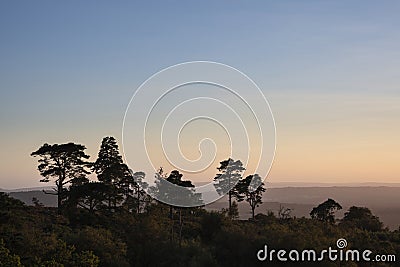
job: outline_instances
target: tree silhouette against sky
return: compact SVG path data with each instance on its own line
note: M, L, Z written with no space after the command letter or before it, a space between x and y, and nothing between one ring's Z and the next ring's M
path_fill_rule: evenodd
M59 213L61 213L63 202L65 198L66 186L70 184L75 180L81 179L86 179L86 177L90 172L89 168L92 164L86 160L90 157L85 152L86 147L82 145L73 143L50 145L46 143L36 151L31 153L31 156L35 157L39 157L38 162L38 169L40 173L44 178L39 181L48 183L51 179L55 179L56 188L54 193L49 193L57 195L57 204Z
M220 162L220 167L216 168L221 172L216 175L213 184L218 194L223 195L228 194L228 199L229 207L228 211L230 215L232 211L232 196L239 200L241 197L236 186L236 185L242 177L242 174L245 169L241 161L239 160L235 160L230 158Z

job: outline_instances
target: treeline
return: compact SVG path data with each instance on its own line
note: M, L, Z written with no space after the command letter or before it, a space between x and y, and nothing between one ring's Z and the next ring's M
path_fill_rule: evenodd
M86 147L80 144L71 143L50 145L46 143L30 155L38 158L38 170L43 177L42 182L54 181L55 185L54 192L46 192L44 193L57 195L59 215L69 209L81 208L86 209L92 213L99 210L106 209L114 211L123 207L131 212L141 213L150 205L156 201L145 192L151 192L152 196L165 203L181 203L183 197L186 202L179 206L201 206L203 202L201 194L195 192L192 181L183 179L183 175L177 170L172 170L168 175L161 166L155 174L156 178L154 185L149 185L145 180L146 173L139 171L134 172L124 163L119 151L118 144L114 137L104 137L96 161L92 162L88 160L90 156L85 153ZM243 179L242 175L245 170L241 161L230 158L221 162L213 182L216 192L221 195L228 194L228 214L233 218L238 216L237 205L236 201L248 201L254 219L256 207L261 204L262 194L265 190L261 177L257 174L249 175ZM87 176L93 173L97 176L97 181L90 181ZM170 184L180 186L180 190L175 190ZM259 186L255 188L254 184Z
M349 249L371 249L374 254L389 255L400 255L400 230L390 231L366 207L351 207L340 221L335 218L335 212L343 207L336 201L329 199L312 210L309 218L293 218L290 209L282 207L277 214L271 212L255 214L255 209L261 202L261 197L265 189L263 184L258 188L249 189L251 179L260 179L256 174L242 178L244 167L239 160L229 159L222 161L214 182L217 191L228 192L229 207L219 212L209 212L201 207L191 208L176 207L159 202L148 196L143 190L145 185L143 172L132 172L123 161L114 137L105 137L102 142L96 161L90 162L84 146L77 144L44 145L31 154L38 157L38 169L43 177L43 182L55 181L55 191L50 193L58 195L58 208L45 207L36 199L33 206L28 206L0 192L0 266L230 266L294 266L294 262L260 262L255 254L266 245L273 249L300 250L313 248L318 251L336 246L338 238L346 238ZM161 167L158 173L160 178L159 183L166 181L188 188L191 197L201 204L201 200L192 189L192 181L184 180L182 174L175 170L167 174ZM399 266L398 262L324 262L296 262L295 266ZM239 221L236 201L247 201L253 213L253 218ZM88 175L94 172L98 181L89 181ZM230 188L232 180L237 184Z

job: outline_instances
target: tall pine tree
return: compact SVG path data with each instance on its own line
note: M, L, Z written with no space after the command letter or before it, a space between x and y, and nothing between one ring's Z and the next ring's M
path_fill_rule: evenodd
M119 152L118 144L114 137L104 137L101 144L97 159L93 166L94 171L97 175L99 181L103 183L107 186L107 200L109 208L116 208L118 204L122 202L124 198L125 192L129 190L130 185L126 182L131 180L132 174L127 165L123 163L122 157Z
M220 167L216 168L221 172L214 178L214 186L219 195L223 195L228 193L228 199L229 207L228 212L231 217L232 214L232 199L233 197L240 201L242 197L240 193L239 195L238 189L236 186L239 181L242 177L242 174L245 169L241 161L239 160L235 160L230 158L220 162Z

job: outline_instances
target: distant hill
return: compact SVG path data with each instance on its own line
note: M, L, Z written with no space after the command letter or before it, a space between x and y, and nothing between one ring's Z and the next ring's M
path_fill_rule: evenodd
M30 191L12 192L8 192L9 195L14 198L18 199L22 201L26 204L29 205L33 205L32 199L34 198L34 197L38 199L40 203L41 203L45 206L52 207L56 207L57 205L57 196L53 195L47 194L40 190L35 190L37 191ZM50 191L51 193L51 190L47 190Z
M292 215L299 217L303 216L308 217L311 209L329 198L334 199L342 205L344 209L337 213L337 218L343 217L345 211L352 206L357 206L368 207L376 215L391 229L398 229L400 225L400 187L383 187L385 186L373 187L368 186L362 187L340 187L296 187L268 188L263 196L263 204L255 211L264 213L268 210L274 211L276 215L280 205L292 209ZM227 202L226 197L209 205L208 208L214 209L227 208ZM250 216L250 211L247 203L239 203L239 209L241 216L245 218Z
M319 182L321 183L313 182L265 182L267 188L275 188L298 187L383 187L400 187L400 183L392 183L378 182L346 183L337 183ZM209 183L210 182L206 182L202 181L204 182L194 182L195 185L198 186L204 185Z
M27 188L9 189L4 189L0 188L0 192L8 192L6 193L13 192L21 192L36 191L40 191L44 190L48 191L52 190L53 186L45 186L43 187L33 187Z
M264 203L257 208L256 212L261 213L265 213L269 210L277 214L280 205L292 209L292 215L298 217L308 217L311 209L329 198L333 198L343 206L343 210L337 213L337 218L341 218L346 210L351 206L361 206L370 208L375 215L379 216L386 226L392 229L397 229L400 225L400 187L389 187L381 186L373 187L369 186L359 187L336 187L294 187L268 188L263 197ZM56 206L57 200L56 196L45 194L40 190L17 192L7 192L13 197L19 199L29 205L32 205L32 198L36 197L40 202L46 206ZM227 207L227 201L225 197L205 207L209 210L220 210ZM250 217L250 210L247 202L241 202L239 208L241 218L246 218Z
M266 182L267 187L270 188L274 188L295 187L383 187L400 187L400 183L390 183L374 182L352 183L325 183L297 182L277 182L269 183L271 182Z

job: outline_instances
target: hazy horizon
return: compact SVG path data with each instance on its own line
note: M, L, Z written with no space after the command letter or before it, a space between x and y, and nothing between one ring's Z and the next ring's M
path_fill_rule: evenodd
M294 187L292 188L301 187L316 188L321 187L319 188L334 187L352 187L356 188L369 187L400 187L400 183L370 182L361 182L357 183L351 182L345 183L347 182L339 183L329 183L307 182L292 182L288 181L272 182L264 181L266 188L281 188ZM55 187L50 183L46 184L41 182L41 185L32 187L26 187L12 188L0 187L0 191L2 190L6 192L14 192L35 190L50 189ZM200 186L205 184L209 182L193 182L193 185Z

